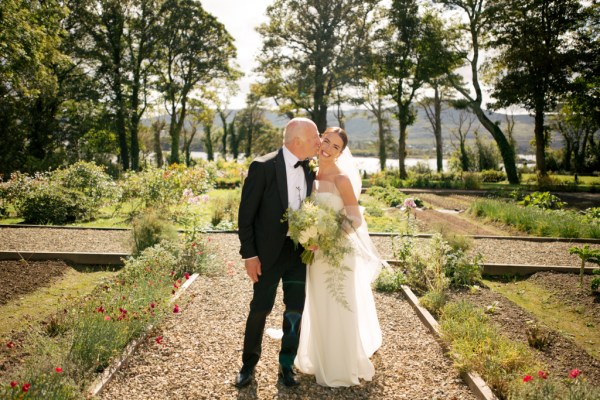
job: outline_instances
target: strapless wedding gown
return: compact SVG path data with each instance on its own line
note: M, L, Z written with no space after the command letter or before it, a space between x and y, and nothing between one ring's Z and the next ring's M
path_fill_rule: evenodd
M324 386L335 387L358 385L360 379L371 381L375 370L370 358L381 345L382 339L371 286L373 272L364 265L375 261L363 254L358 236L354 233L347 236L353 251L344 257L342 264L349 269L343 276L343 288L348 307L344 306L332 296L327 284L328 270L332 268L317 250L315 254L315 260L307 269L305 308L302 319L299 348L295 362L296 367L304 373L315 375L317 383ZM336 210L344 209L343 201L337 193L322 192L313 194L315 202L326 205Z

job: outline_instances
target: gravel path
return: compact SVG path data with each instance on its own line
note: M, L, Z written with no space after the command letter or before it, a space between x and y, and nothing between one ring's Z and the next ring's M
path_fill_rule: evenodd
M0 250L76 252L128 253L132 250L130 232L121 230L101 230L0 227ZM473 241L472 252L478 252L482 254L486 263L532 264L570 266L580 266L580 259L575 255L570 255L568 249L574 245L566 242L533 242L497 239L478 239ZM372 237L375 244L384 259L394 259L394 255L391 237ZM237 251L239 247L238 241L234 238L228 246L232 247L230 256L231 260L238 260ZM236 237L236 234L214 234L213 237ZM600 249L600 244L590 244L591 249ZM429 239L419 239L421 243ZM580 248L584 244L577 244Z
M257 368L255 383L240 391L233 386L233 380L240 364L244 325L251 294L251 286L244 272L238 253L239 243L235 234L213 234L211 238L219 259L224 265L230 262L235 264L231 275L216 277L200 277L180 300L181 313L172 315L142 344L126 366L119 372L101 395L102 399L244 399L267 398L314 399L364 399L369 398L402 399L475 399L474 395L462 381L439 345L418 319L407 302L399 295L376 293L376 301L383 334L383 345L373 358L376 369L374 380L355 387L332 389L318 386L312 376L300 375L301 386L290 390L276 381L278 342L268 337L264 339L263 357ZM0 227L0 250L106 252L130 252L130 233L126 231ZM505 240L480 239L473 241L474 250L482 253L486 262L506 262L518 264L579 265L577 257L568 255L569 243L540 243ZM393 259L392 240L388 237L373 237L374 242L384 259ZM276 306L267 323L268 327L279 328L281 321L282 309L280 292ZM155 342L156 336L163 336L162 345Z
M428 400L435 399L474 399L474 396L460 378L434 338L420 322L408 303L399 295L376 294L377 307L383 334L383 347L373 356L376 372L373 382L363 382L360 386L334 389L319 387L312 376L299 374L299 388L289 389L277 382L277 356L279 342L265 335L263 345L263 355L257 367L255 381L248 387L238 391L232 384L240 365L244 325L251 294L251 285L244 272L237 255L237 238L233 235L213 235L212 240L220 249L218 258L225 261L236 260L236 266L229 277L198 277L179 304L182 312L172 315L143 343L124 369L119 372L101 395L102 399L252 399L256 398L315 399L364 399L371 398ZM267 322L267 327L279 328L282 312L281 292L275 307ZM163 335L163 342L159 346L154 339Z

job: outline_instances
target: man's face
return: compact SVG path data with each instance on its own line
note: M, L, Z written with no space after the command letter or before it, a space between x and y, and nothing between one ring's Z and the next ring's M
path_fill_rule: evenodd
M305 127L302 137L302 144L301 146L304 158L310 158L316 156L320 148L321 142L317 128L314 125L308 124Z

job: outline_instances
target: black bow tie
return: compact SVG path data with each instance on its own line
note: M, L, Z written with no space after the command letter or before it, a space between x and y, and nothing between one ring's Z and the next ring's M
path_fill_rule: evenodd
M308 158L303 160L300 161L300 160L295 163L294 168L296 168L301 165L304 167L308 167L310 161Z

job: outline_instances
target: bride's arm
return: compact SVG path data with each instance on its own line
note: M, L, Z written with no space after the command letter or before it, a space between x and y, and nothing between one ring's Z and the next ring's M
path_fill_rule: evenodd
M343 201L348 222L347 226L342 227L348 232L357 228L362 224L362 216L359 208L358 201L355 195L350 179L345 175L338 175L335 179L335 185Z

